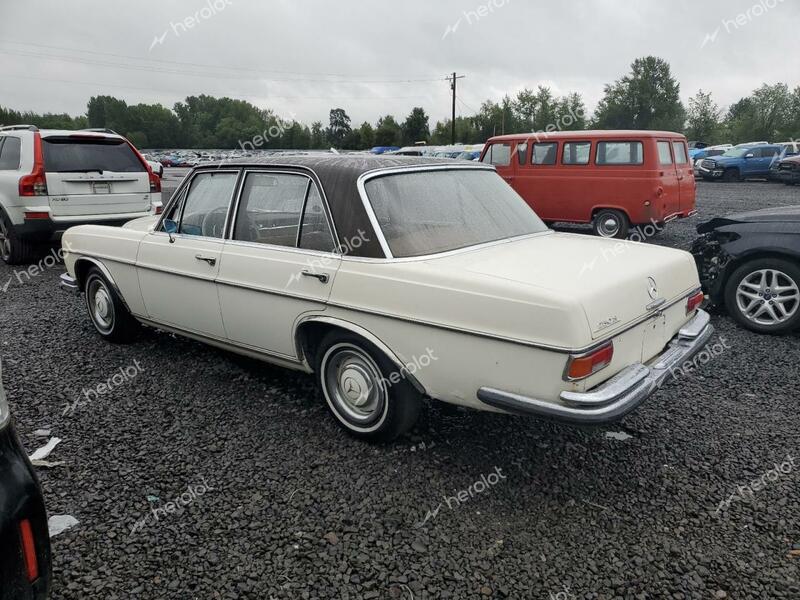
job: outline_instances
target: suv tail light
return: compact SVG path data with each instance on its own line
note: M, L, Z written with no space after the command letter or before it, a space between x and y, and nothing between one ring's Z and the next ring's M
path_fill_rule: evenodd
M41 136L39 132L34 132L34 162L33 169L31 173L20 178L19 183L19 196L25 197L40 196L47 196L48 194L45 172L43 157Z
M30 521L27 518L19 522L19 529L24 562L28 579L32 584L39 576L39 569L34 538Z
M704 294L702 290L698 290L689 296L687 300L686 313L688 315L693 313L703 302L705 298Z
M614 352L613 341L608 343L593 351L579 355L571 355L568 361L565 371L565 379L568 381L574 381L584 379L606 367L611 363Z

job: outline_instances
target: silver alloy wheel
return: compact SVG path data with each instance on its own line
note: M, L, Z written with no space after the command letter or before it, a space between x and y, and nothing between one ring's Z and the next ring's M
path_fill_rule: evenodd
M113 329L115 321L115 313L113 300L110 292L104 282L95 276L88 282L86 294L87 304L90 315L96 327L101 333L106 334L110 333Z
M598 224L598 233L603 237L613 238L620 232L621 225L618 219L613 217L604 217Z
M388 390L380 369L371 356L358 346L348 343L340 343L331 347L326 353L321 363L323 385L326 398L332 405L333 410L344 419L347 425L361 431L370 431L377 427L384 418L388 405Z
M736 299L739 310L746 319L763 326L774 326L784 323L794 317L800 307L800 289L797 282L783 272L775 269L760 269L749 274L739 283L736 293Z
M9 236L9 232L4 219L0 218L0 257L5 261L9 261L11 254L11 241Z

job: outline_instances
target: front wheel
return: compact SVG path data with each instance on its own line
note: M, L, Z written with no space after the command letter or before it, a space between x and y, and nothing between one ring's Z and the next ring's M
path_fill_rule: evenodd
M418 419L421 405L421 395L407 379L408 374L390 361L382 352L361 338L349 333L333 331L324 338L316 354L316 378L329 409L340 426L353 436L369 441L380 442L390 441L410 430Z
M595 214L592 225L594 233L600 237L624 239L628 234L630 223L626 214L618 210L614 209L602 209Z
M736 169L727 169L723 174L722 181L726 183L732 183L741 181L741 177L739 171Z
M127 309L116 291L103 274L97 267L92 267L87 274L84 289L84 296L90 318L97 332L106 340L116 343L125 343L131 341L135 336L138 324Z
M738 268L731 276L726 284L725 295L726 306L734 319L745 327L755 332L780 335L800 327L800 267L793 263L782 259L767 258L752 261Z
M10 221L1 210L0 212L0 259L8 265L17 265L28 264L32 262L36 256L37 246L19 238L13 229Z

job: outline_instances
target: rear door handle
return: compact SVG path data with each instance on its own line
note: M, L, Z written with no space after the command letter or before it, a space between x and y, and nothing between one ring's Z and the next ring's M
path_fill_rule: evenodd
M303 270L301 274L306 277L310 277L318 279L322 284L327 284L329 280L329 275L325 273L314 273L307 270Z
M210 266L214 266L218 260L214 257L208 257L198 254L195 257L197 260L207 262Z

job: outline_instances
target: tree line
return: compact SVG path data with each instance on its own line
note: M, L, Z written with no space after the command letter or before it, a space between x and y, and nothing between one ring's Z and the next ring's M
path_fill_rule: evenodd
M629 73L604 88L604 94L593 114L589 116L582 95L573 92L559 97L546 86L522 90L512 97L507 95L498 102L486 100L474 114L456 118L456 139L463 143L481 143L495 134L586 129L644 129L684 132L688 138L713 143L755 141L786 141L800 138L800 85L792 90L786 83L764 84L726 109L720 107L709 92L701 90L684 106L680 98L680 86L666 60L651 56L634 60ZM391 115L382 116L375 124L367 122L355 126L344 108L331 108L326 125L321 120L307 125L242 100L201 95L188 97L170 109L159 104L130 104L111 96L94 96L88 102L86 114L75 117L65 114L38 114L0 108L0 124L24 123L46 128L78 129L83 128L108 128L124 135L140 148L299 149L364 149L376 146L401 146L424 142L439 145L449 144L451 137L451 120L441 121L432 126L424 108L415 106L403 121Z

